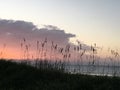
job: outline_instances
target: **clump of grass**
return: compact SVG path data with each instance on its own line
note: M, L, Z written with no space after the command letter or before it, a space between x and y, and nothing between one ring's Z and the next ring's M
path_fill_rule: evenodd
M105 58L103 63L100 58L99 60L98 57L99 55L97 54L98 50L98 46L96 44L92 45L91 44L90 50L87 50L81 42L77 40L77 45L69 44L63 46L59 44L54 42L55 41L51 41L46 37L45 39L41 41L37 40L36 43L36 44L33 48L35 51L36 49L35 54L33 54L31 53L32 47L29 40L25 38L23 38L21 44L20 43L21 49L21 56L20 56L23 61L24 59L24 63L30 64L38 68L45 67L54 66L51 68L63 69L67 72L71 73L75 72L73 73L89 74L93 74L97 71L98 74L100 74L104 75L105 73L110 73L110 67L113 67L113 76L119 75L118 69L116 68L120 68L120 56L118 51L116 50L110 50L111 56L106 57L106 60ZM3 58L3 53L5 53L5 47L4 45L3 49L0 54L0 57ZM25 60L31 60L35 61L35 63L34 65L27 61ZM110 58L110 63L108 63L107 59ZM108 66L108 71L106 72L106 66ZM101 70L99 69L102 65L103 69ZM112 65L110 64L111 62L112 64Z

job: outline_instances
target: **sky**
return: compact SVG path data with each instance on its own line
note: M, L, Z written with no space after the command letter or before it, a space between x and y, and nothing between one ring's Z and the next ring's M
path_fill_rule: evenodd
M19 29L21 25L23 26L21 23L25 23L26 27L33 26L29 29L33 29L34 25L39 28L43 27L45 25L51 25L54 30L56 26L58 31L56 35L64 35L66 39L67 43L68 43L67 39L73 37L77 39L88 45L94 44L95 43L100 46L117 49L120 49L120 42L119 38L120 32L120 0L0 0L0 17L1 19L10 20L20 20L21 24L17 23ZM10 25L12 29L17 27L13 26L13 21ZM9 21L4 22L5 26L5 28ZM8 31L6 31L7 35L8 35L12 34ZM32 22L33 24L28 25L28 22ZM45 30L49 30L47 26ZM64 38L60 39L64 41ZM68 34L72 35L70 37ZM69 36L67 38L66 35L67 35ZM5 20L1 20L1 22L3 21ZM63 31L62 33L61 31L62 29ZM3 32L2 30L0 34ZM58 33L61 32L61 34L60 34ZM23 21L25 21L25 22L21 22ZM25 31L21 32L24 33L24 32Z

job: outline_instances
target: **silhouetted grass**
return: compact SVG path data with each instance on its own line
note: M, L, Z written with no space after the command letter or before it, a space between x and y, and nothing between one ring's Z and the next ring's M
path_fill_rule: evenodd
M24 63L17 63L10 61L0 60L0 90L120 90L120 78L116 77L98 76L91 76L87 75L73 74L65 73L64 71L62 72L55 68L52 69L52 70L48 68L41 68L33 67Z

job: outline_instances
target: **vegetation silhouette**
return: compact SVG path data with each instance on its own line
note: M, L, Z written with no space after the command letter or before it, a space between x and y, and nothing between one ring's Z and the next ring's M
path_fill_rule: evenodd
M82 75L80 74L72 74L64 72L64 68L60 69L57 68L52 66L51 64L45 62L41 62L41 64L39 68L38 67L34 67L30 65L26 62L21 62L17 63L11 60L5 60L1 59L0 62L0 90L120 90L120 78L118 77L99 76Z

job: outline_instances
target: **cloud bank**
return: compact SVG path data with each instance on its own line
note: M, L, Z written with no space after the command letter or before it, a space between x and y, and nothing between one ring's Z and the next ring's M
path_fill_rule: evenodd
M37 26L36 26L31 22L22 21L6 20L1 19L0 22L0 38L5 38L6 40L8 39L10 43L10 41L13 42L13 40L16 41L22 39L24 37L31 41L36 40L41 40L47 37L48 39L52 41L52 40L58 43L69 43L69 38L75 37L75 35L73 34L65 33L64 30L62 30L58 28L55 26L49 25L45 25L44 28L37 28Z

